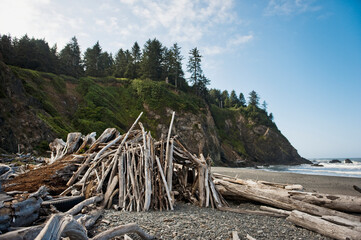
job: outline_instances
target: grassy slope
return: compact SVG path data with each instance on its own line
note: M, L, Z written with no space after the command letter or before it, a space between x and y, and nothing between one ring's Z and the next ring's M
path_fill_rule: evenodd
M59 136L65 139L68 132L73 131L79 131L85 134L95 131L99 134L105 129L109 127L115 127L122 133L131 125L134 120L145 107L151 109L152 113L161 116L165 114L166 107L174 110L180 112L186 111L196 113L204 106L204 101L193 95L179 91L172 86L163 82L157 82L146 80L132 80L115 78L111 77L103 78L84 77L77 79L62 75L58 76L53 74L40 72L16 67L10 67L16 76L20 78L28 95L38 103L37 116L47 123ZM164 121L169 123L169 119L160 118L157 122L153 117L146 114L142 120L143 124L154 133L158 123Z

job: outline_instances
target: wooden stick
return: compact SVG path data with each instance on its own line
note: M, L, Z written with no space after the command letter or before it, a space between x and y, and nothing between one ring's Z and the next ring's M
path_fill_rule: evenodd
M171 155L170 157L170 151L169 147L170 143L170 138L173 124L175 115L175 112L173 111L170 125L167 138L166 147L166 166L168 166L167 173L167 177L168 187L169 191L172 191L172 182L173 164L173 160Z
M155 239L155 237L148 234L143 230L136 224L135 223L131 223L129 224L123 225L116 227L112 228L97 235L90 240L108 240L117 236L122 235L128 233L136 233L143 239L148 240Z
M218 207L217 209L222 211L233 212L243 214L248 214L261 215L277 217L285 217L285 215L276 213L269 212L267 211L251 210L241 209L226 207Z
M94 203L99 202L103 200L103 196L102 195L98 195L87 199L79 203L72 208L67 211L66 214L73 215L74 215L80 212L84 207Z
M145 198L144 209L145 211L149 210L150 205L151 201L151 197L152 189L150 171L149 160L150 156L147 146L147 141L146 136L143 125L140 122L139 124L140 126L143 134L143 138L144 156L144 162L145 186Z
M281 214L287 216L289 216L291 213L291 211L290 211L279 209L274 208L266 206L261 206L260 209L262 210L271 212Z
M106 207L111 195L112 195L113 192L118 183L118 176L114 176L111 182L107 187L107 188L106 192L104 196L104 200L102 204L102 207Z
M169 202L169 203L171 210L175 210L173 208L173 202L171 197L170 194L168 187L168 185L165 178L161 165L159 161L159 160L158 156L155 156L158 167L158 170L161 175L164 185L167 195Z
M86 160L78 169L69 180L66 185L69 186L71 186L75 181L78 177L85 169L89 164L92 159L94 158L95 154L94 152L92 155L88 156L88 158Z

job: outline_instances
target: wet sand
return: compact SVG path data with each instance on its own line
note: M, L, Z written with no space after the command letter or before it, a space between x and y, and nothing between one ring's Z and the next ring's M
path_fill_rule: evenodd
M329 194L343 194L348 195L357 196L361 197L361 193L358 192L353 189L353 185L361 186L361 178L344 177L326 176L310 175L293 173L281 172L271 172L262 170L254 169L238 168L216 167L212 167L212 172L226 175L243 179L249 179L258 180L281 183L292 184L300 184L304 187L304 191L311 192L317 192Z

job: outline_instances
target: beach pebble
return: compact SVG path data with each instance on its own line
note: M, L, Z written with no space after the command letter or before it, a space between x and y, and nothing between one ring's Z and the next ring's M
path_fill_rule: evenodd
M236 231L241 239L246 239L246 234L250 235L258 240L263 239L317 239L330 239L321 235L305 229L297 227L283 218L277 218L268 216L254 215L249 215L220 211L209 208L203 208L178 202L174 211L125 212L110 210L106 210L101 218L88 233L92 236L112 227L130 223L136 223L144 230L160 239L230 239L232 231ZM232 203L231 207L254 210L259 209L258 205L247 203L243 203L239 206ZM133 240L140 239L136 234L128 234Z

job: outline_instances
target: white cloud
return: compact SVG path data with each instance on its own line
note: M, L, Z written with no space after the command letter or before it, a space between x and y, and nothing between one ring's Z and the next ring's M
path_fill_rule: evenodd
M249 35L240 36L236 36L235 38L229 40L229 44L235 46L237 46L248 42L252 40L253 38L253 34L249 34Z
M264 12L265 16L283 15L287 15L298 14L306 12L311 12L320 10L321 8L320 6L314 5L314 0L269 0L268 4Z
M244 36L234 36L235 29L241 26L241 21L234 8L235 0L159 0L155 1L143 0L109 0L99 3L94 0L89 0L84 7L84 3L70 0L57 1L43 0L3 0L2 8L0 8L0 33L5 34L9 33L14 36L20 37L27 33L36 38L44 38L51 44L57 43L60 50L73 36L77 36L82 49L92 46L98 39L102 44L103 49L107 51L116 52L118 45L128 49L136 40L141 44L149 38L157 38L168 47L175 42L179 43L185 51L196 46L205 48L205 54L210 55L219 54L224 47L220 47L219 41L225 42L225 49L231 43L235 45L245 43L251 40Z

